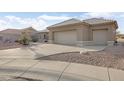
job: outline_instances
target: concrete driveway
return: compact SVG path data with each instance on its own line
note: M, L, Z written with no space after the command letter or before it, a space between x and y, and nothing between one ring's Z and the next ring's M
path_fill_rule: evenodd
M29 49L33 51L36 55L36 57L41 57L50 55L59 53L72 52L78 52L79 50L79 52L94 51L98 51L102 50L107 46L86 46L81 48L81 47L67 46L63 45L51 44L37 44L37 45L29 47Z
M36 54L27 47L20 47L22 48L8 49L4 50L0 50L0 59L34 59L35 55Z
M37 43L32 46L26 47L16 48L14 49L0 50L0 59L4 58L8 58L23 59L34 59L38 57L41 57L50 55L60 53L67 52L82 51L82 52L89 51L98 51L103 49L107 46L87 46L82 48L78 47L68 46L61 45L51 44L45 44Z
M36 42L36 44L32 46L19 48L4 50L0 50L0 80L110 80L110 77L109 77L107 68L103 68L99 67L86 65L73 63L64 62L56 61L48 61L44 60L40 61L39 60L35 60L35 58L40 57L41 57L58 53L68 52L81 51L83 52L88 51L97 51L101 50L105 48L105 46L90 46L81 48L77 47L68 46L52 44L37 44ZM113 78L111 79L115 80L117 79ZM114 74L112 73L112 75L116 75ZM114 71L112 70L111 70L112 72ZM119 72L122 73L124 72Z

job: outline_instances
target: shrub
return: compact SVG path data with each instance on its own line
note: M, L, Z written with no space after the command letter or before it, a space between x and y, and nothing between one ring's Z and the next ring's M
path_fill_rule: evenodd
M31 40L29 36L26 32L22 32L21 37L19 41L21 44L25 45L29 45L30 40Z

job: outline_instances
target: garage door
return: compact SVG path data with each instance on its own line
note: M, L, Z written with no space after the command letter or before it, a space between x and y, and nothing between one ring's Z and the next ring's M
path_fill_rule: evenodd
M77 37L76 31L57 31L59 32L54 32L54 43L62 44L71 45L75 45L77 40L77 39L76 35Z
M95 30L97 31L93 31L93 38L94 44L99 45L106 45L107 43L107 31L105 30Z

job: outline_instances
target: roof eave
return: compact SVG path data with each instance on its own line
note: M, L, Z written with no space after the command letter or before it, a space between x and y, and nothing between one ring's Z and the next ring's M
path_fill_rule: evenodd
M91 26L103 25L110 24L114 24L117 30L118 26L117 21L113 21L111 22L107 22L95 24L91 24Z
M91 25L85 22L79 22L77 23L69 24L58 26L51 27L53 26L51 26L47 27L48 30L54 28L64 27L67 26L80 25L84 24L85 25L89 26Z

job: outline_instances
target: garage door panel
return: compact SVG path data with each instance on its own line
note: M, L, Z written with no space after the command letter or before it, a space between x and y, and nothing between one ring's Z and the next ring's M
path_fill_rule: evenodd
M96 30L98 31L93 31L93 38L94 44L99 45L106 45L107 43L107 31L105 30Z
M75 45L76 43L77 38L76 37L76 31L57 31L59 32L54 32L54 43L63 44L71 45Z

